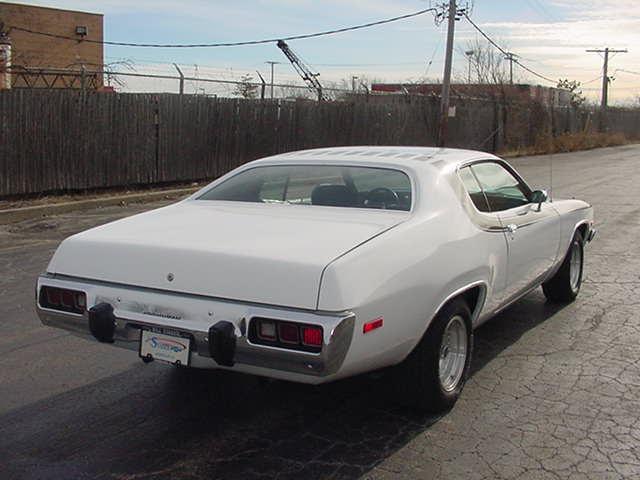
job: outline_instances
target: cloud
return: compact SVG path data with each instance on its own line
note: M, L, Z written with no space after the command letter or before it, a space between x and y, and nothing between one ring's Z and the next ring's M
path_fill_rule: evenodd
M610 74L623 66L636 65L640 62L640 52L633 47L640 45L640 1L616 2L606 0L577 2L561 0L553 0L554 5L565 10L562 20L547 23L537 22L489 21L479 22L480 27L491 36L504 44L507 49L521 56L522 63L550 78L571 78L585 83L585 93L594 100L599 97L598 83L592 80L602 75L602 58L595 53L588 53L584 50L605 47L630 50L627 54L610 55ZM627 101L640 93L639 76L618 74L611 86L611 99L613 103ZM459 42L475 38L478 34L472 29L464 28L457 37ZM596 10L602 14L595 15Z
M150 42L189 43L242 40L311 32L372 21L415 11L429 6L436 1L395 0L201 0L37 0L21 2L105 13L106 39ZM629 48L629 53L611 57L611 71L618 69L639 70L633 66L640 64L640 28L640 0L533 0L526 5L519 2L477 2L471 18L489 35L518 55L524 64L550 78L570 78L587 83L601 74L602 60L597 54L586 53L585 49L602 47ZM321 79L333 81L355 74L395 81L416 78L425 73L427 61L433 58L434 62L429 71L430 76L441 76L445 31L436 27L428 14L412 20L350 33L292 43L292 47L313 64L320 65ZM106 55L135 59L140 70L152 66L154 62L207 63L253 72L258 68L265 72L264 60L287 61L273 45L269 46L228 49L177 50L106 48ZM611 90L611 101L620 101L640 94L639 77L619 72ZM463 20L456 23L456 46L458 50L478 35L469 23ZM454 69L457 75L466 77L467 63L463 55L454 55ZM297 79L289 64L276 68L283 78ZM588 83L588 94L595 100L598 95L598 83ZM413 67L391 65L403 62L424 62ZM229 75L223 67L210 74ZM354 64L331 68L323 64ZM520 71L524 78L535 78ZM533 10L526 6L537 5Z

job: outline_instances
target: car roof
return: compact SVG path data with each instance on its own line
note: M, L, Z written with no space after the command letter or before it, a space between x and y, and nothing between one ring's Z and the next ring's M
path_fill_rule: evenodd
M351 146L347 147L338 147L322 148L289 152L261 159L268 162L299 160L305 160L320 161L324 160L337 161L362 161L374 163L395 164L402 166L415 162L432 165L436 168L454 164L458 164L480 158L497 158L493 155L485 152L452 148L389 146Z

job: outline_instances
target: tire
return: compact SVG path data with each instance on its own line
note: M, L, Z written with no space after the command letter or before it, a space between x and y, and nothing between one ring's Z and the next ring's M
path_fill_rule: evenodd
M446 304L436 316L418 345L398 368L395 379L397 383L395 391L400 395L401 403L413 408L433 413L446 411L453 407L461 393L468 375L472 356L473 336L471 325L471 313L466 302L459 297ZM451 350L457 344L459 348L465 343L463 358L451 356ZM447 330L452 341L448 344L444 343ZM443 371L441 376L441 366Z
M559 269L552 278L543 283L542 287L545 295L549 301L561 303L568 303L574 301L580 290L582 281L584 258L584 244L582 236L580 232L576 231L563 261Z

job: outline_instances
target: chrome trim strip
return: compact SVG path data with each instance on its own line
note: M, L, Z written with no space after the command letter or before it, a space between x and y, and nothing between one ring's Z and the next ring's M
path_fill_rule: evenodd
M217 364L211 357L208 341L209 327L221 320L227 320L234 324L236 337L236 354L234 359L240 370L243 365L320 377L335 374L343 364L354 334L355 316L352 312L314 312L275 307L260 306L180 294L173 292L151 291L134 287L65 279L45 274L38 278L37 293L43 285L71 288L86 292L88 308L100 302L112 303L116 311L116 327L113 345L137 352L142 329L158 329L175 331L192 339L191 363L196 367L217 368ZM254 317L264 317L323 326L323 348L320 353L307 352L253 344L249 342L247 321ZM193 311L188 311L184 318L166 318L133 311L131 297L137 298L135 293L162 297L171 296L195 303ZM92 339L88 322L88 312L83 315L70 314L40 307L36 295L36 309L41 322L45 325L63 329L85 338ZM223 303L237 314L225 316L197 315L200 311L204 302L213 309Z
M473 311L471 320L472 324L472 328L476 328L476 323L480 317L486 301L488 288L487 283L483 280L477 280L457 289L449 294L439 305L434 316L443 308L445 304L454 298L471 289L477 287L481 287L479 296L475 310Z

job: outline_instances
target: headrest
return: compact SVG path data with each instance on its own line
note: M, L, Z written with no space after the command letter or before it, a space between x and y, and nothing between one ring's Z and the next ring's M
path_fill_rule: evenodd
M357 194L344 185L321 184L314 187L311 196L312 205L335 206L353 207L357 205Z

